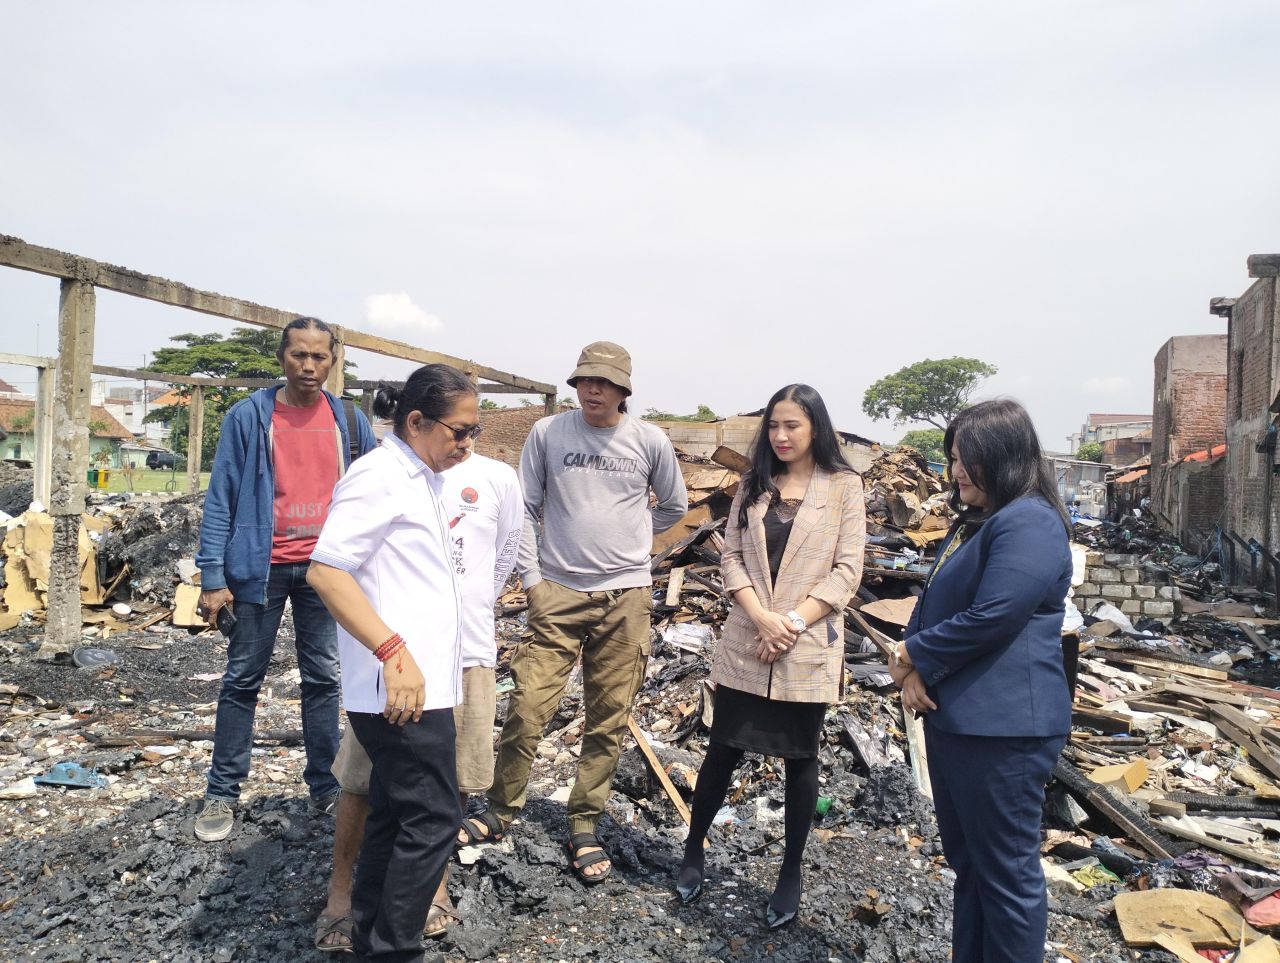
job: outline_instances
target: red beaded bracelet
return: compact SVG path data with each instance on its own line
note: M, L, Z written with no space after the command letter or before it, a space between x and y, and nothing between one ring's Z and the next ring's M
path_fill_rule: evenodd
M375 658L382 662L384 662L406 644L400 634L396 633L389 638L374 652Z

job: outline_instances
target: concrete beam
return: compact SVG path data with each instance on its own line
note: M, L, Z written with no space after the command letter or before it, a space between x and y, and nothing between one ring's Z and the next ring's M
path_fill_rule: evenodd
M343 338L344 333L339 328L334 346L334 360L324 387L332 394L339 397L343 395L345 388L345 377L344 373L345 361L345 346Z
M1215 297L1210 299L1209 306L1209 313L1215 316L1229 318L1231 317L1237 299L1228 297Z
M51 368L56 365L56 359L49 357L0 352L0 364L25 365L29 366Z
M282 329L300 314L192 288L187 285L51 249L29 244L17 237L0 234L0 266L7 266L64 279L79 279L109 290L240 322ZM443 363L494 381L526 389L530 393L543 394L557 390L555 385L538 382L467 360L419 348L401 342L343 328L338 336L347 346L421 363Z
M282 379L223 379L200 376L190 376L143 369L131 369L100 365L92 365L92 373L143 381L151 381L188 386L207 386L257 388L274 386L282 383Z
M543 392L529 390L513 385L485 382L476 383L477 392L482 395L493 394L525 395L544 394ZM378 379L360 379L347 382L347 387L351 389L357 389L368 392L372 392L381 386L385 386L401 388L406 383L402 380Z
M1247 263L1249 277L1256 278L1276 277L1280 275L1280 254L1273 253L1271 254L1256 254L1248 256Z
M53 434L53 418L56 378L52 367L40 366L37 370L37 386L34 410L34 440L36 449L34 463L33 495L47 510L51 502L52 484Z
M51 500L53 441L53 413L56 358L0 352L0 363L35 367L37 371L37 385L33 416L33 429L35 449L33 489L33 498L48 511Z
M51 463L51 500L49 509L54 521L54 537L51 557L45 638L37 657L48 659L71 650L81 640L81 623L79 534L86 493L86 474L89 462L89 425L91 408L91 370L94 341L96 293L90 280L62 279L59 308L59 349L53 411L54 454Z
M193 494L199 492L203 439L204 405L204 386L192 386L188 410L188 433L187 482L187 492Z

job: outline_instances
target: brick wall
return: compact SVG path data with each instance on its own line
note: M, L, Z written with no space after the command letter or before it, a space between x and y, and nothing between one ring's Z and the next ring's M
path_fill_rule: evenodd
M1150 439L1126 438L1107 439L1101 443L1103 450L1102 462L1116 466L1124 466L1132 464L1149 454L1151 449L1151 443Z
M1156 355L1153 405L1152 472L1152 505L1161 521L1187 545L1194 539L1196 532L1213 529L1222 513L1226 468L1202 465L1174 466L1187 455L1214 447L1226 440L1228 335L1208 335L1171 338Z
M545 415L544 408L541 404L525 407L492 409L480 411L480 420L484 430L475 443L474 450L478 453L504 462L518 469L522 448L535 423ZM568 406L560 406L560 411L570 410Z
M1267 540L1267 548L1274 552L1280 545L1280 527L1275 506L1280 492L1280 482L1273 486L1269 505L1266 494L1274 457L1256 450L1264 440L1272 417L1268 410L1278 388L1275 370L1278 352L1277 279L1271 276L1257 279L1235 304L1229 320L1228 351L1226 510L1225 526L1245 539ZM1239 582L1243 573L1230 573Z

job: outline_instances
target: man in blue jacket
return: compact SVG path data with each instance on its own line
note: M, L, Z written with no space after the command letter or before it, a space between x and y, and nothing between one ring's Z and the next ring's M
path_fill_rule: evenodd
M218 701L213 752L204 806L195 821L194 834L202 841L218 841L230 835L242 783L249 775L253 722L259 690L269 665L286 600L291 601L301 682L301 716L307 762L304 775L315 809L331 813L339 792L331 769L338 746L339 682L335 623L306 579L310 555L329 508L333 487L352 459L376 447L372 431L362 412L322 389L335 358L332 329L316 318L297 318L284 328L278 354L286 384L261 390L233 405L224 419L205 504L196 563L201 573L200 613L215 627L226 607L235 618L228 635L228 664Z

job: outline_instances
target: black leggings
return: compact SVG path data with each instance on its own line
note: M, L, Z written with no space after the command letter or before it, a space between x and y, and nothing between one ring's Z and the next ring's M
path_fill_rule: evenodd
M812 757L785 759L785 852L774 900L779 909L793 908L799 899L802 857L814 816L818 795L818 758ZM704 841L713 819L722 806L735 771L744 754L743 750L712 742L699 772L693 799L690 826L685 848L684 866L702 871Z

